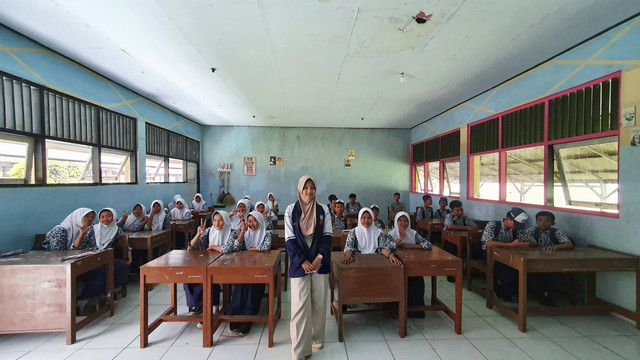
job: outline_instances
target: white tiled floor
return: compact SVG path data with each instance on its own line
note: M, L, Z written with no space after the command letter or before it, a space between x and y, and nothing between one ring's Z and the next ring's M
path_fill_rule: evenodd
M631 323L611 315L575 316L552 316L532 315L528 317L528 333L518 332L516 323L497 311L485 307L483 298L464 289L463 300L463 335L455 335L452 321L442 313L428 313L425 319L408 319L408 337L399 338L397 321L387 314L356 314L344 316L344 329L345 343L338 342L336 321L327 313L326 344L322 350L313 351L312 359L412 359L554 359L640 359L640 331ZM202 348L202 330L197 328L194 323L164 323L150 335L150 347L139 349L139 326L138 283L131 283L129 287L129 296L117 302L115 315L110 318L102 318L78 332L76 344L66 346L64 333L0 335L0 359L80 359L84 360L119 359L145 360L158 359L290 359L289 321L290 315L289 292L283 292L283 314L276 327L273 348L267 348L268 330L263 324L255 324L248 336L243 338L233 337L226 326L215 333L213 348ZM150 299L150 319L161 313L169 302L168 286L156 286ZM453 285L440 278L438 290L440 298L450 305L454 302ZM180 300L186 313L184 295L179 287Z

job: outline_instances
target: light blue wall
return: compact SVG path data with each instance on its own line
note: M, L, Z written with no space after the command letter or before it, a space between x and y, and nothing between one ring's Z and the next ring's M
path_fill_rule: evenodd
M247 194L251 195L253 201L266 201L267 192L274 192L282 210L297 199L296 183L302 175L308 174L314 177L318 184L317 199L326 205L328 195L333 193L347 202L349 193L354 192L364 207L376 203L382 207L380 217L386 221L387 215L386 207L392 201L393 193L399 191L403 200L407 200L409 176L409 130L385 129L344 129L232 127L204 126L202 134L203 138L201 180L201 191L209 203L218 193L218 163L231 163L230 192L237 201ZM243 156L257 156L257 176L243 176L242 171ZM348 150L355 150L356 155L349 170L343 166ZM283 166L269 165L269 158L271 156L283 156Z
M94 186L30 187L0 187L0 195L4 200L4 205L0 209L0 250L28 249L33 245L34 234L46 232L59 223L74 209L84 206L98 210L105 207L114 207L119 213L124 209L130 210L135 202L141 202L148 205L156 198L169 202L176 192L186 196L187 190L186 184L145 184L145 120L167 129L200 140L200 126L178 114L168 110L130 90L75 63L17 33L0 26L0 70L46 86L138 119L138 174L139 184Z
M573 87L619 70L628 69L640 64L640 17L631 20L561 55L520 77L477 96L461 105L411 130L411 143L426 139L460 126L465 125L518 105ZM638 148L621 145L619 157L620 218L612 218L578 214L554 210L556 217L556 226L567 231L582 246L592 244L624 252L640 255L640 239L634 226L640 217L640 165ZM598 273L598 296L629 309L635 309L635 277L628 273ZM468 200L466 182L461 185L461 194L466 214L475 218L488 220L503 219L510 206ZM461 155L461 179L467 179L467 155ZM410 194L411 208L421 204L421 194ZM523 207L531 216L528 225L533 226L535 213L541 209Z

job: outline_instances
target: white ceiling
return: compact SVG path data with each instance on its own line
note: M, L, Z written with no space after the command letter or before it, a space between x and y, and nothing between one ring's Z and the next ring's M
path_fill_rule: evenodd
M640 0L626 0L332 0L3 0L0 9L0 22L171 109L204 125L292 126L300 127L410 128L516 75L640 11ZM434 16L421 26L412 20L419 10ZM400 82L400 73L405 73L405 83Z

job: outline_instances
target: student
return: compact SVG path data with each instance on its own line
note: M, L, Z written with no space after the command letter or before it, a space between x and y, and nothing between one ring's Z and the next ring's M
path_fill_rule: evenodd
M332 219L332 226L334 231L338 230L342 230L346 229L346 218L344 214L345 207L344 206L344 201L341 199L336 199L334 206L334 211Z
M373 225L379 229L383 230L385 229L385 225L383 221L379 219L378 218L379 213L379 209L378 205L374 204L373 203L370 207L370 208L373 214Z
M450 206L451 212L446 215L444 223L443 229L449 230L468 231L478 230L478 226L470 219L464 215L464 210L461 201L457 200L452 201Z
M433 218L436 219L445 219L447 214L451 212L449 209L445 209L448 203L448 199L445 197L440 197L439 202L439 209L437 209L435 213Z
M188 250L200 250L215 251L223 253L229 252L231 244L236 240L239 234L238 231L231 229L231 221L227 212L220 210L216 210L213 215L211 227L206 228L206 220L202 218L196 234L190 241L188 245ZM197 315L202 313L203 299L203 284L183 284L188 308L191 315ZM214 284L212 289L213 299L213 313L217 314L219 309L220 299L220 284ZM201 328L203 323L199 322L196 327Z
M191 206L192 211L190 211L194 214L196 214L200 212L206 212L208 209L206 202L203 198L201 193L197 193L192 201Z
M316 182L311 176L302 176L298 182L298 200L286 208L285 215L285 231L286 247L289 254L289 273L291 281L291 311L290 334L292 342L292 359L303 359L311 355L313 349L318 350L324 348L327 300L329 284L330 262L332 243L332 226L326 219L330 216L327 207L316 202Z
M518 232L524 229L525 223L528 218L528 216L522 208L513 207L502 221L489 221L483 231L481 240L482 248L482 258L486 259L487 246L506 247L523 247L538 246L534 241L527 241L520 237ZM517 271L511 267L495 261L494 270L494 291L496 296L510 302L517 293Z
M334 209L335 202L336 202L338 198L337 197L335 194L331 194L328 198L329 202L327 205L331 216L332 218L335 214L333 209Z
M362 207L359 202L356 201L356 194L352 193L349 196L349 201L346 205L345 209L346 209L347 214L358 214Z
M565 233L558 229L552 227L555 223L555 215L548 211L541 211L536 214L536 226L526 230L521 234L521 238L525 241L534 242L548 252L554 252L560 250L573 250L573 244L571 240ZM556 286L553 274L546 273L528 274L528 283L533 288L538 288L542 293L541 304L547 306L557 306L557 305L552 295L555 291Z
M426 239L421 236L414 230L410 228L410 218L407 212L402 211L397 213L394 219L394 228L389 234L394 241L397 248L419 249L432 250L432 244ZM407 306L425 306L424 299L425 285L423 276L413 276L408 278L408 294L407 298L408 302ZM413 311L408 313L408 317L419 318L425 318L425 311Z
M369 254L380 253L389 259L390 263L400 265L401 263L395 256L392 251L396 249L395 243L390 236L386 235L379 229L372 225L373 221L373 212L368 208L364 208L360 210L358 217L358 223L357 227L351 230L347 237L342 262L348 264L352 262L354 253L359 254Z
M57 225L46 234L45 239L36 249L51 250L68 250L72 248L75 241L79 239L81 241L94 222L96 214L92 209L83 207L75 210L70 214L58 225Z
M266 204L267 209L276 216L278 215L279 210L278 206L278 202L275 199L275 198L274 194L270 192L269 194L268 192L268 200Z
M191 220L192 216L191 212L187 206L185 201L182 197L175 200L175 208L170 211L171 217L171 221L180 221Z
M267 231L264 222L264 216L257 211L252 211L246 215L246 220L242 222L240 233L229 249L230 252L243 251L269 251L271 247L271 233ZM230 304L226 315L256 315L259 311L260 305L265 288L265 284L238 284L234 285ZM229 330L242 336L246 335L251 330L252 322L241 323L232 321L229 325Z
M264 216L266 229L273 234L273 221L277 221L278 217L274 215L266 209L266 205L261 201L258 201L255 205L255 210L259 212Z
M122 230L126 231L130 231L134 232L143 230L149 219L146 215L147 211L145 206L140 203L134 205L131 211L131 216L124 210L122 216L117 225L122 228Z
M235 209L229 214L231 221L231 228L234 230L240 230L243 221L251 206L251 201L247 199L243 199L238 201Z
M148 218L147 225L146 225L149 230L167 230L171 229L170 221L171 221L170 217L165 211L163 202L160 200L154 200L151 205L151 209Z
M416 211L416 219L419 220L431 219L434 218L434 212L431 206L432 204L432 197L429 195L424 195L422 198L423 202L423 206L418 207Z
M402 202L398 201L400 200L400 193L396 192L393 196L394 201L389 205L389 210L393 212L404 211L405 211L405 206Z
M254 206L252 202L251 196L249 195L245 195L244 200L248 200L248 203L247 212L250 212L254 210Z
M182 198L183 197L179 194L175 194L173 197L173 199L168 205L168 211L171 211L176 205L176 201L178 198Z

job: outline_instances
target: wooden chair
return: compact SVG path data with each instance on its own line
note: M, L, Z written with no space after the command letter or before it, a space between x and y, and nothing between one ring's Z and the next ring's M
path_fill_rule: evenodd
M34 244L33 248L34 248L39 245L45 240L46 234L35 234Z
M482 253L480 238L476 237L468 236L467 239L466 249L467 277L467 286L468 290L473 291L481 295L486 298L486 289L472 284L472 279L473 277L472 272L474 269L478 272L484 273L486 278L487 267L486 260L481 258L477 259L471 255L477 255Z

